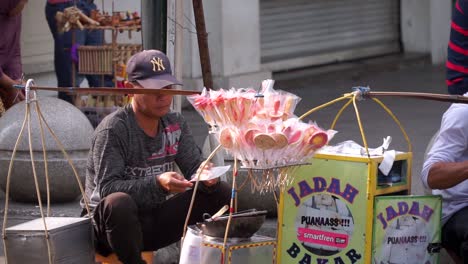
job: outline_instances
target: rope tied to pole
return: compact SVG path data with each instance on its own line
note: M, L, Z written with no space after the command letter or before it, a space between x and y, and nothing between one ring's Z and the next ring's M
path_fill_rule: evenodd
M50 214L50 194L48 170L46 150L45 147L45 139L43 129L43 124L46 126L67 160L73 171L82 195L84 199L84 204L89 216L90 214L89 203L85 195L84 190L75 167L74 166L63 145L48 124L45 119L41 111L35 90L31 89L34 85L34 79L29 79L24 87L26 100L24 105L26 106L24 120L12 152L7 176L5 196L5 206L2 230L2 234L4 246L4 253L7 261L8 253L6 249L5 242L7 240L6 231L5 233L8 215L9 195L11 176L16 153L25 128L27 125L29 150L31 161L32 170L41 218L44 225L44 231L47 244L49 263L53 263L50 238L46 219L42 205L42 201L39 186L36 168L32 144L31 117L31 104L35 102L35 107L40 127L41 141L45 165L46 188L47 198L47 218Z

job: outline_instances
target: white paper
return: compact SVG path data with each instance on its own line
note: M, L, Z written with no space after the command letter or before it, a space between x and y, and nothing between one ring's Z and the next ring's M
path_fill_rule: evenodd
M219 177L226 173L230 168L231 166L229 165L227 166L221 166L213 167L209 170L204 171L200 176L200 181L205 181L214 179ZM197 173L193 175L192 174L191 182L195 182L197 179Z
M391 150L389 151L385 151L383 154L383 159L379 166L380 171L387 177L392 167L395 160L396 154L395 150Z

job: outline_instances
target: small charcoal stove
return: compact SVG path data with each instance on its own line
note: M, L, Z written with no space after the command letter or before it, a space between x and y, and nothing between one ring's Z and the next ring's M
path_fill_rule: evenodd
M205 216L205 220L191 228L195 228L201 238L201 245L199 255L200 263L244 264L273 263L276 257L276 238L257 235L255 234L261 227L266 219L267 211L259 211L255 209L245 210L233 214L229 226L227 239L225 244L224 238L229 218L228 214L217 217Z

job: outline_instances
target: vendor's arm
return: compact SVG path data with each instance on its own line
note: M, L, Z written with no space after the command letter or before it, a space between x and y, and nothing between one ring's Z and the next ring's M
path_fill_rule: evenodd
M167 192L172 193L180 193L186 191L187 188L191 188L194 184L192 183L186 179L181 175L175 172L166 172L156 176L156 179L161 187Z
M20 84L20 82L12 79L6 74L5 75L0 67L0 98L3 102L3 104L6 110L16 103L21 101L24 100L24 96L22 92L19 90L13 87L14 84Z
M19 0L18 4L11 10L10 11L8 15L11 17L19 15L23 10L25 6L28 1L29 0Z
M178 114L178 118L180 118L181 130L181 135L176 158L176 162L184 175L186 179L190 180L191 178L197 171L202 164L203 160L202 153L200 149L196 144L191 131L182 115ZM218 179L208 181L204 181L199 185L201 191L209 192L215 189L218 184ZM208 164L208 168L211 168L212 164Z
M13 89L13 85L17 84L18 82L11 79L8 75L4 74L1 68L0 69L0 88L3 89L9 89L7 90Z
M429 171L428 180L428 186L432 189L445 189L450 188L462 182L468 178L468 160L463 162L440 162L433 164Z
M126 164L125 162L129 147L127 142L123 139L124 135L117 133L110 129L105 129L98 132L95 137L92 148L95 176L99 185L99 191L101 198L115 192L123 192L130 195L140 208L152 208L163 201L168 193L160 184L156 176L152 174L141 177L128 176L129 172L126 172ZM143 171L139 171L131 174L139 176L137 174L146 175ZM134 170L138 170L136 167Z
M426 187L433 189L445 189L450 188L462 182L468 178L468 162L467 158L468 152L468 120L466 117L468 114L468 106L464 105L460 105L453 107L443 115L440 131L432 147L424 164L421 176L422 180Z

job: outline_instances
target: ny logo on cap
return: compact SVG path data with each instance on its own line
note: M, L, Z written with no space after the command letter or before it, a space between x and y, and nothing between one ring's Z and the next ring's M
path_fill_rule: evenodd
M163 63L163 60L160 58L153 57L151 61L150 61L153 65L153 71L156 71L156 67L157 67L157 71L165 70L165 67Z

